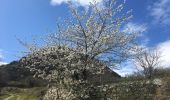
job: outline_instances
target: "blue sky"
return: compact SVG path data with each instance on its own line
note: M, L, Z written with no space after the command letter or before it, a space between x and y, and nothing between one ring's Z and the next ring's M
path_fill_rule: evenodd
M0 64L6 62L8 63L19 58L19 57L22 53L21 52L27 50L17 41L16 37L21 39L25 41L30 41L32 36L35 37L43 36L48 33L53 32L55 32L56 28L56 24L58 19L63 19L67 17L69 17L69 11L66 4L63 3L67 1L68 0L0 0L0 57L2 60ZM148 47L159 47L162 49L164 56L164 60L166 61L165 65L170 66L170 56L168 52L170 52L170 9L169 4L170 6L170 0L127 0L125 8L127 10L133 9L133 18L129 24L127 26L131 28L135 31L145 30L145 31L142 36L144 40L143 41L143 45L147 46ZM88 6L88 2L93 0L78 0L79 4L80 5L86 7ZM127 72L128 68L125 69L121 71L123 72ZM97 0L95 1L99 2L102 0Z

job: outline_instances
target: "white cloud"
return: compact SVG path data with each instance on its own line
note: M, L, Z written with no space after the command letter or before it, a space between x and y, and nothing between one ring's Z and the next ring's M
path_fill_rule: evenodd
M4 59L3 51L4 50L0 49L0 67L2 65L6 65L7 63L2 61L3 57Z
M9 64L5 62L0 62L0 66L3 65Z
M160 50L161 52L162 66L163 67L170 67L170 40L163 42L157 45L157 46Z
M165 25L170 25L170 5L169 7L170 3L170 0L157 0L157 1L148 7L150 14L154 19L155 22L158 23Z
M69 0L51 0L51 4L54 5L60 4L64 2L67 2Z
M144 34L147 32L148 28L146 24L141 24L130 22L126 24L123 30L124 32L131 33L138 33L140 38L141 38L141 42L142 44L140 45L147 45L149 41L149 38Z
M136 68L132 61L128 61L127 63L122 65L122 68L118 69L113 69L113 71L114 71L123 77L125 77L127 75L134 74L132 73L137 72L138 69Z
M129 23L125 25L124 32L137 33L141 33L146 31L147 29L146 25L142 24L138 24L130 22Z
M61 3L65 3L69 1L73 1L72 2L80 4L82 6L86 6L90 4L90 2L93 2L95 0L51 0L51 4L54 5L60 5ZM96 0L97 3L102 2L102 0Z

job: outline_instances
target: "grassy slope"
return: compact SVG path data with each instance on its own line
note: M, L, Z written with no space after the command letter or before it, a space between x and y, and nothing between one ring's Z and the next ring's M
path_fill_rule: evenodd
M40 98L41 96L42 98L43 92L45 89L46 88L42 88L38 87L39 88L31 88L27 89L29 88L25 89L21 88L6 89L4 88L2 92L4 93L0 95L0 100L39 100Z

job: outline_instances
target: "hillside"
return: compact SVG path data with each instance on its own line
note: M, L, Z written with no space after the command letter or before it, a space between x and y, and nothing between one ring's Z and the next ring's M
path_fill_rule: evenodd
M0 87L10 86L11 87L29 87L42 86L46 84L43 80L35 78L33 78L33 74L26 68L21 66L20 62L18 61L15 61L11 62L12 63L6 65L0 66Z
M8 86L21 87L33 87L42 86L46 84L46 82L41 79L37 78L33 78L33 73L31 72L26 68L21 66L21 63L18 61L14 61L9 64L0 66L0 87ZM120 78L120 75L119 75L115 72L111 70L112 69L106 67L104 70L104 72L105 74L101 76L99 75L93 76L89 76L89 80L91 81L95 81L97 82L102 76L102 80L99 81L114 82L115 80L116 82L115 77ZM93 77L95 78L92 78ZM45 84L42 84L43 83Z

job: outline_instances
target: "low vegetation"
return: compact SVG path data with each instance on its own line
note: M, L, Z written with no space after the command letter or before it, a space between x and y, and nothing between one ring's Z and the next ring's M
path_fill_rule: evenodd
M0 100L41 100L44 94L46 89L42 87L26 88L9 87L8 87L3 87L2 89L1 87Z

